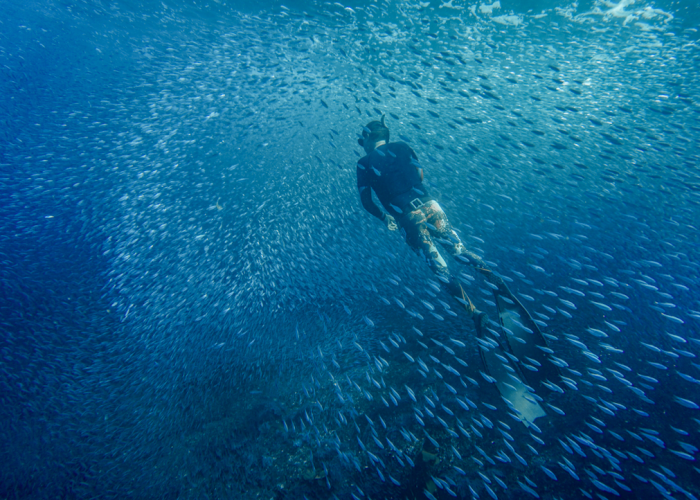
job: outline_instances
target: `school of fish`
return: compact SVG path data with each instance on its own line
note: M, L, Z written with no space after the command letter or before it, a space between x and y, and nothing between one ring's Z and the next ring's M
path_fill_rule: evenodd
M437 499L700 498L700 166L700 12L686 0L665 9L645 0L531 3L527 10L465 0L341 2L119 2L78 1L9 6L0 26L0 190L0 283L0 498L116 498ZM532 393L547 415L525 424L481 364L481 351L527 371L543 369L535 359L521 360L475 334L473 323L403 240L361 209L354 167L364 153L356 143L366 123L384 116L394 141L406 141L416 153L427 184L467 248L484 258L526 307L548 341L547 356L560 372ZM457 258L448 263L472 301L491 317L494 335L499 335L492 286Z

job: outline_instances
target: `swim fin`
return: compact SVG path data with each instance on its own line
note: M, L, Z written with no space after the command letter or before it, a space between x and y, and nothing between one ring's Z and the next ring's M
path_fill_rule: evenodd
M522 381L520 371L514 366L512 359L498 341L496 336L503 338L488 327L489 321L485 313L479 313L474 317L478 339L480 355L487 375L491 377L504 400L527 427L537 418L547 415L532 393L531 389Z

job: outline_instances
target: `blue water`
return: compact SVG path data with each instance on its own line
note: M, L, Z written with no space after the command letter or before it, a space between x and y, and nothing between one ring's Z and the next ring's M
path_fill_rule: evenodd
M693 1L477 2L160 2L63 1L0 3L0 353L0 498L492 498L699 498L700 272L698 242L700 183L699 8ZM528 429L510 411L482 370L473 325L404 242L362 209L356 189L357 138L362 126L384 114L394 140L408 141L424 167L426 183L466 245L492 265L541 326L566 378L535 389L547 414ZM472 300L495 319L492 292L472 269L450 260Z

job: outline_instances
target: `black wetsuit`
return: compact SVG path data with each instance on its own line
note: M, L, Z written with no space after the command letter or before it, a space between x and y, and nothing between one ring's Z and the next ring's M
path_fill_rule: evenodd
M432 199L423 185L416 155L410 147L403 142L396 142L380 146L358 161L357 172L357 184L361 194L362 206L370 213L383 221L384 215L372 200L371 191L363 188L372 188L386 211L397 219L401 218L405 212L406 205L416 199L425 202Z

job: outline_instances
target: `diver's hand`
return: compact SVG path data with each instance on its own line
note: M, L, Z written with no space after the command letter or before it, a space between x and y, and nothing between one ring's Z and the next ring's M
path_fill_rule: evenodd
M384 224L385 224L390 231L396 231L398 230L398 226L394 217L389 214L385 214Z

